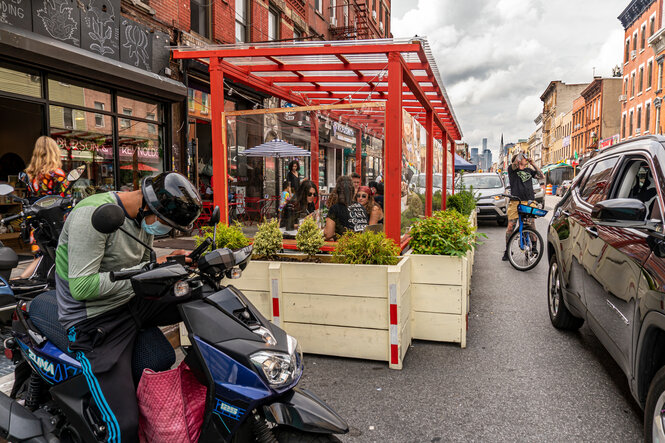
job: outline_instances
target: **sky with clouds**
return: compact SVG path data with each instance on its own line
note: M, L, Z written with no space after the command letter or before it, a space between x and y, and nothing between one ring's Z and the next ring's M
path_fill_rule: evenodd
M488 145L497 157L502 132L506 143L528 138L536 128L534 120L542 110L541 95L551 80L560 80L568 84L590 82L594 74L610 77L614 66L621 63L624 31L617 17L631 0L497 0L392 0L392 32L394 37L425 36L429 41L466 141L472 147L480 147L483 138L488 138Z

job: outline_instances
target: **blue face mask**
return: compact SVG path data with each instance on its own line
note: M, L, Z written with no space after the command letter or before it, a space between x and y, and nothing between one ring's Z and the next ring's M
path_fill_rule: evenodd
M170 226L162 224L157 218L154 223L150 224L145 223L147 222L143 218L141 225L143 230L147 233L154 236L159 236L168 234L172 229Z

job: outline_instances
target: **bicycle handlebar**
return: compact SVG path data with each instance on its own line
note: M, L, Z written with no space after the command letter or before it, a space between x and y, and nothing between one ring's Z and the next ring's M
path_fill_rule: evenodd
M126 280L145 271L144 269L136 269L138 270L115 271L110 272L110 281L115 282L121 280Z

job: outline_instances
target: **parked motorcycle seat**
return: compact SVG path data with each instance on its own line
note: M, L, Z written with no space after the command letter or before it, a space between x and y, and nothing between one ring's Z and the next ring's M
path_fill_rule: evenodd
M133 353L132 370L135 383L138 384L143 370L147 368L156 371L162 371L170 369L175 362L175 351L158 326L140 331L137 337ZM61 350L67 353L68 341L66 331L58 320L56 295L55 291L48 291L39 295L30 303L29 310L30 319L37 329Z

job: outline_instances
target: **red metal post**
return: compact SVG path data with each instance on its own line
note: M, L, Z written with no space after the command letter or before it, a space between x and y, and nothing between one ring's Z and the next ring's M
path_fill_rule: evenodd
M426 122L425 127L427 136L426 143L426 202L425 215L429 217L432 215L432 205L433 183L433 113L431 110L426 112Z
M454 187L455 167L455 143L453 139L449 138L451 145L451 149L452 173L452 177L453 183L451 183L451 195L454 195L455 191Z
M222 114L224 110L224 75L219 59L215 57L211 57L209 67L211 95L212 135L212 156L213 176L217 178L213 182L213 191L214 205L219 206L221 214L221 221L228 225L228 188L227 147L227 141L224 136L224 126L226 122L222 120Z
M317 192L319 188L319 122L317 112L313 111L310 114L311 141L310 148L311 156L310 160L311 168L311 179L317 188ZM318 198L317 200L317 210L318 208Z
M362 176L362 132L359 128L355 130L356 134L356 159L355 172Z
M442 176L442 210L446 210L447 204L447 194L448 186L447 179L448 163L448 159L447 142L448 138L447 134L443 128L441 128L443 135L441 142L442 142L443 165Z
M401 234L401 144L403 126L402 119L402 87L403 79L399 53L390 52L388 67L388 87L389 93L385 111L385 138L384 171L385 185L384 189L385 199L385 227L386 237L393 239L399 246Z

